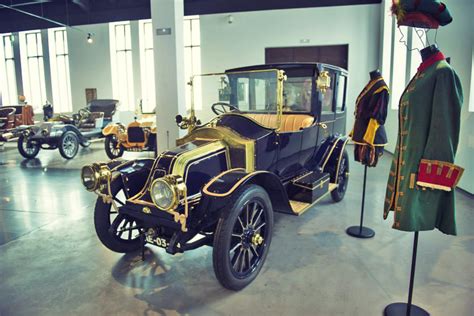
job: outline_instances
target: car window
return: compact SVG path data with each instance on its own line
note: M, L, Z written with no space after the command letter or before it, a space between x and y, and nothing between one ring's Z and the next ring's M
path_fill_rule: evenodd
M334 91L335 77L334 73L330 73L330 87L327 88L325 93L323 94L322 101L322 112L333 112L333 103Z
M242 112L276 112L277 90L277 77L275 71L271 72L272 71L265 72L260 72L234 73L229 75L230 89L229 102L237 107Z
M347 77L340 75L339 77L339 81L337 86L337 90L336 111L340 112L344 110L344 94Z
M313 82L312 77L288 77L283 86L283 111L304 112L310 112L311 108L311 95Z

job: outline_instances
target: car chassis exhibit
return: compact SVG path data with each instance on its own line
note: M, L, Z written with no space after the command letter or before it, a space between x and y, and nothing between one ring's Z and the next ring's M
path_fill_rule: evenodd
M192 103L190 118L177 117L178 126L189 129L187 135L176 141L177 147L159 154L156 159L112 160L106 163L95 163L82 167L81 176L85 188L99 195L95 206L94 219L96 233L103 244L113 251L126 253L138 250L146 243L162 247L171 255L207 245L213 247L213 263L216 277L224 287L234 290L242 289L256 278L268 254L273 232L273 211L296 215L300 215L326 195L331 194L333 200L337 202L343 199L347 186L349 174L349 162L345 146L348 140L345 136L345 98L347 71L331 65L310 63L265 65L232 69L216 75L226 79L227 85L219 91L219 102L212 104L212 110L217 116L205 124L198 124ZM334 100L343 100L337 112ZM303 105L305 89L310 97ZM328 106L332 111L323 111Z

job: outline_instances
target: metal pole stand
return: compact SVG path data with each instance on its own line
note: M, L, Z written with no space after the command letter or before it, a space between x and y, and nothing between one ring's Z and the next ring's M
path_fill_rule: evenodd
M358 238L370 238L374 237L375 233L372 229L363 226L364 209L365 201L366 184L367 172L367 166L366 164L364 171L363 191L362 198L361 212L360 221L360 225L358 226L353 226L349 227L346 229L346 233L351 236Z
M141 252L141 260L144 261L145 261L145 244L146 242L145 237L145 233L144 231L140 233Z
M408 299L408 303L394 303L387 305L384 311L384 316L429 316L430 314L425 310L417 306L412 304L412 300L414 281L416 262L417 248L418 240L418 236L419 232L417 230L415 233L413 249L411 269Z

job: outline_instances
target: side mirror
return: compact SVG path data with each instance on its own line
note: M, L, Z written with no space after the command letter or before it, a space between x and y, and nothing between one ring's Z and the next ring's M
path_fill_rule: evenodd
M178 115L180 114L176 115L175 120L177 124L180 124L183 120L183 119L182 115Z

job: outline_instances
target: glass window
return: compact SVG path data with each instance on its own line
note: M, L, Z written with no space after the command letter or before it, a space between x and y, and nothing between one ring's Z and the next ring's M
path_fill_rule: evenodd
M337 87L337 94L336 107L336 111L342 112L345 108L345 96L344 94L347 77L340 75L339 77L339 81Z
M228 103L237 107L240 111L244 112L248 111L253 112L265 112L272 113L276 112L277 88L277 75L276 71L270 70L269 71L253 72L238 72L228 74L228 80L224 80L229 83L230 93Z
M185 62L184 66L185 76L185 81L189 83L191 76L201 74L201 61L200 38L200 25L199 16L190 16L184 18L184 58ZM199 110L202 109L202 82L201 78L195 78L194 83L194 107ZM191 89L186 89L186 104L189 109L191 102Z
M13 105L18 103L16 79L15 64L13 45L14 37L11 33L7 34L1 34L0 37L1 41L0 54L0 84L1 100L3 105Z
M395 30L393 53L392 74L392 84L391 91L392 105L392 109L398 109L398 102L407 84L406 80L407 62L407 36L408 32L407 27L401 26Z
M130 22L125 22L110 23L109 26L111 51L112 79L113 97L120 100L121 110L131 111L135 111L137 105L134 98L134 91L133 68L132 60L131 37Z
M142 111L145 113L150 113L155 111L156 104L155 81L154 59L153 44L153 29L151 20L139 20L139 26L140 56L142 91Z
M311 97L313 81L312 77L288 77L283 86L283 111L304 112L311 112Z
M141 69L142 91L142 103L144 112L150 112L154 110L156 105L154 58L153 47L153 29L151 20L139 20L140 34L140 59ZM184 60L185 82L188 83L193 75L201 74L200 28L199 16L189 16L184 18L183 24L184 54ZM194 83L194 105L197 110L202 109L202 78L195 78ZM187 108L189 108L191 103L191 89L187 88L185 96Z
M54 109L56 113L68 112L72 112L71 87L70 80L69 61L68 50L67 33L65 28L56 28L48 30L51 77Z
M20 50L22 69L22 76L24 95L28 104L31 104L36 112L42 112L42 106L46 101L45 75L41 32L39 30L35 31L19 32L20 44Z

